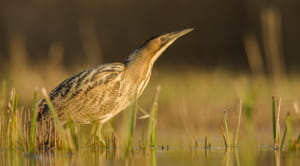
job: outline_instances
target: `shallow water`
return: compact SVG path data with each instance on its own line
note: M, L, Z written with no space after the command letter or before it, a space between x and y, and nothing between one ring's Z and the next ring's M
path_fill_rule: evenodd
M270 146L261 146L247 149L237 147L225 149L224 147L212 147L209 149L202 147L158 147L152 150L144 151L136 149L131 154L126 154L119 150L105 150L105 152L96 151L92 151L88 149L81 149L77 152L71 153L54 153L34 154L30 154L22 152L5 150L2 149L0 153L1 165L15 166L16 165L92 165L150 165L171 165L175 166L184 165L204 165L208 166L213 165L223 165L227 166L231 165L242 166L253 165L261 166L272 165L276 166L283 165L298 165L300 162L300 154L297 152L274 151Z

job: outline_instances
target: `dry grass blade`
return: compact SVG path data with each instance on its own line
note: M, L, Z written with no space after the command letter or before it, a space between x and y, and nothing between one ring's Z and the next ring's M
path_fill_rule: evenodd
M237 145L238 144L238 140L240 129L241 116L242 108L242 99L239 103L238 108L238 119L237 128L234 140L234 145Z
M226 142L225 146L227 147L232 145L232 139L231 141L232 134L230 130L229 119L228 115L228 111L226 109L224 112L224 121L225 131L223 131L224 138L226 141Z
M273 129L273 133L274 145L275 149L281 148L280 147L280 114L281 98L279 97L274 97L273 95L272 100L272 117Z
M11 92L10 100L8 104L7 121L7 129L6 144L9 147L13 149L16 149L17 147L17 142L19 135L17 123L18 122L17 111L18 100L17 98L15 89L12 89Z

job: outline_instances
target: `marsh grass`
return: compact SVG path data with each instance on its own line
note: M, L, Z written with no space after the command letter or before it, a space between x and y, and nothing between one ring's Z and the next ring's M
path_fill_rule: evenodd
M52 141L55 143L54 147L58 149L70 151L72 151L76 150L76 141L75 130L74 126L72 122L67 122L66 129L64 129L63 125L58 118L57 114L51 101L46 90L43 87L42 91L42 95L43 94L48 106L51 113L53 119L50 120L50 129L44 129L47 130L43 132L51 132L48 134L55 134L54 139L55 140L50 140L49 142L53 142ZM51 128L53 128L54 132L53 133ZM42 122L40 123L43 123L43 119ZM52 138L54 137L49 137Z
M20 119L19 112L17 111L18 103L18 99L14 88L11 92L10 99L8 105L8 110L7 114L8 118L7 123L7 129L6 144L13 149L16 149L17 147L19 135L18 128L18 123Z
M229 125L230 127L228 116L228 112L226 109L224 112L224 125L225 129L223 128L222 127L222 131L224 142L226 148L232 145L232 134L230 130L230 129Z
M227 110L225 110L223 115L224 119L224 128L222 128L222 132L224 143L226 148L230 147L234 146L233 147L238 145L238 141L240 130L241 117L242 109L242 101L240 101L237 108L237 115L238 119L237 121L235 134L232 133L230 123L229 117L228 113L229 114Z
M128 122L128 127L127 138L125 139L126 141L125 156L128 156L132 154L134 146L133 144L135 131L136 126L137 112L137 99L132 106L132 108L130 112L130 120Z
M31 114L32 114L30 122L29 140L29 152L32 153L35 151L35 143L36 139L35 141L36 135L36 127L37 111L37 107L38 97L37 90L34 91L33 100L33 104L31 106Z
M9 97L7 97L6 86L2 84L0 114L1 123L0 121L1 133L0 137L1 147L13 149L22 149L22 151L31 152L39 152L35 138L36 131L35 130L37 123L34 119L36 119L36 105L38 97L37 90L34 94L32 100L33 101L29 108L20 106L18 96L15 90L11 90ZM294 132L293 127L297 128L292 121L293 115L294 114L288 113L285 120L285 127L281 139L278 131L280 118L280 114L279 110L281 106L279 98L274 97L272 100L272 115L276 115L272 119L272 127L270 131L274 131L274 127L277 128L273 137L276 141L276 149L283 149L287 144L290 150L299 150L299 145L300 137L293 138ZM247 117L244 119L249 119L246 114L242 114L242 110L246 106L240 101L235 112L228 111L224 112L223 119L224 128L222 133L226 148L230 147L234 147L238 145L240 132L240 124L244 122L242 117ZM60 134L55 135L55 138L62 139L61 141L56 144L58 151L76 151L80 145L78 139L80 132L74 124L68 122L63 128L61 122L57 119L56 115L51 113L53 117L53 119ZM111 133L105 137L106 148L111 149L111 148L116 149L120 147L125 147L130 154L134 150L135 144L134 140L135 136L140 136L136 132L136 122L138 107L136 102L131 108L127 123L128 129L124 132L128 133L124 143L117 146L116 135ZM159 86L157 89L152 100L152 105L150 111L148 125L143 126L143 130L147 131L146 134L147 139L140 144L141 147L153 147L157 146L157 134L160 130L157 122L159 121L158 114L159 104L158 96L161 95ZM206 136L205 143L205 148L210 147ZM43 95L49 103L49 97L45 96L46 93L44 89ZM164 121L170 120L164 118L161 122L164 126L165 125ZM230 117L235 117L236 121L232 121ZM160 112L160 116L162 114L165 112ZM51 103L48 105L52 108ZM295 113L297 110L295 105ZM236 126L233 130L232 126ZM56 112L52 110L51 112ZM278 142L278 137L280 138Z
M240 127L242 112L242 101L241 99L238 105L237 112L238 110L238 116L237 127L236 132L234 138L234 145L238 145L238 140L240 131Z
M293 125L293 121L291 112L287 112L285 123L284 133L283 134L281 143L280 148L280 150L283 150L285 144L287 145L287 149L290 151L296 151L300 150L300 133L299 135L298 133L296 138L293 138L294 134ZM297 104L295 102L294 109L296 114L296 118L298 114L298 116L297 120L299 121L299 112ZM288 141L287 142L287 143L284 142Z
M152 106L151 110L151 114L149 119L148 130L148 136L147 147L149 148L155 147L157 145L156 141L157 133L158 109L158 99L160 92L160 87L159 84L156 88L156 92Z
M280 108L281 98L279 97L274 97L273 95L272 100L272 119L273 135L274 147L275 149L279 148L280 140L280 122L279 124L280 116Z
M298 150L296 149L300 149L300 131L297 136L297 137L293 143L292 142L291 149L295 150L294 149ZM296 115L297 121L298 123L296 124L300 125L300 114L299 110L298 105L297 103L294 103L294 108Z
M289 148L291 148L292 142L292 121L291 117L290 112L288 112L286 118L286 120L284 132L282 138L281 144L280 145L280 149L284 149L283 148L285 141L286 140L288 140L288 144Z
M69 122L65 125L67 125L66 127L68 130L68 140L70 141L67 141L73 143L71 144L72 146L70 150L72 151L77 150L78 150L79 147L78 136L77 137L78 133L75 123L72 121Z
M30 115L28 114L28 110L22 107L19 107L18 97L16 93L15 89L12 89L10 93L9 99L5 96L1 96L0 100L1 100L2 103L0 109L0 147L13 150L21 150L25 151L27 150L29 146L28 125L28 120ZM6 88L3 88L1 93L4 94L7 92ZM7 103L3 103L3 101L7 101Z
M22 147L23 151L32 153L41 152L48 152L47 148L51 148L52 146L50 142L54 142L55 151L66 151L70 152L77 150L79 146L78 139L78 133L75 124L70 121L63 126L56 113L48 95L45 89L42 89L42 93L49 107L51 113L53 125L45 124L43 122L37 122L37 112L38 94L35 90L33 97L33 101L29 109L18 108L18 98L15 89L11 90L10 98L6 104L3 104L5 100L5 93L6 89L4 87L1 92L1 121L0 125L1 137L1 147L5 147L11 149L15 149ZM156 146L157 118L158 104L158 99L160 88L158 85L152 107L148 125L148 139L145 145L152 147ZM136 125L137 109L137 102L132 107L134 108L130 112L130 118L128 122L128 133L125 144L126 153L131 153L134 147L133 140ZM50 137L51 139L49 144L43 146L46 148L40 148L40 144L44 140L36 140L38 133L46 133L54 129L53 137ZM116 149L117 145L116 137L113 133L111 137L107 136L105 138L106 148L112 148ZM42 131L37 132L37 128ZM36 127L40 124L40 128ZM6 105L8 109L5 109Z
M32 105L28 108L20 107L18 97L15 89L11 90L9 99L6 104L2 102L7 100L4 95L6 90L7 89L3 88L1 94L0 121L0 147L2 147L13 150L21 150L25 152L29 152L33 153L36 152L45 151L45 149L39 149L39 143L36 139L38 133L36 132L38 123L36 120L37 114L37 93L35 90ZM59 122L48 96L45 96L52 114L56 126L50 126L58 129L59 133L53 137L55 139L62 138L64 139L59 139L60 143L56 141L55 148L61 150L74 151L76 146L73 142L76 135L75 133L66 133ZM45 131L38 131L44 133L49 130L44 126L44 127L38 128ZM43 94L46 94L45 90ZM48 144L43 146L49 146ZM54 141L53 139L49 141ZM66 128L69 129L69 127Z
M293 123L292 116L291 112L287 112L284 130L281 138L280 133L280 129L281 127L279 122L280 120L280 114L281 98L279 97L272 97L272 126L274 145L274 149L282 151L282 150L286 149L289 151L293 151L297 150L298 151L300 147L299 144L299 134L294 140L293 135L294 135L293 128ZM294 108L297 116L298 112L297 103L296 105L295 103ZM288 148L285 148L285 144L286 146Z

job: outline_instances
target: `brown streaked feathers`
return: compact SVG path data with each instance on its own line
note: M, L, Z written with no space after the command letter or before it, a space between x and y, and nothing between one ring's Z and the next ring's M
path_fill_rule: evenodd
M97 112L98 117L100 117L107 113L108 105L114 105L113 100L112 103L107 103L108 98L116 100L120 95L115 96L115 94L120 92L121 85L124 73L125 64L119 63L112 63L99 66L79 73L66 80L59 85L53 90L49 94L51 101L54 106L59 118L62 122L70 120L81 123L91 123L97 120L101 120L100 118L84 115L86 114L96 114L92 112ZM47 119L51 117L49 109L45 100L41 100L39 104L39 108L38 121L42 119ZM86 110L91 110L90 113Z

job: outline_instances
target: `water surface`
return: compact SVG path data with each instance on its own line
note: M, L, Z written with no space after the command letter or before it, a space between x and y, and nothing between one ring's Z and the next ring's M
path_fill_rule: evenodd
M0 153L1 165L9 166L22 165L79 165L137 165L170 165L174 166L187 165L207 165L205 166L222 165L228 166L234 165L249 166L253 165L260 166L272 165L276 166L283 165L296 165L300 163L300 156L298 152L275 151L269 146L255 146L251 148L245 148L235 147L231 148L217 147L206 148L202 147L159 147L147 151L136 148L132 153L124 153L124 151L118 150L113 150L109 149L102 152L99 150L92 150L83 148L76 152L70 153L58 153L30 154L22 152L6 150L2 149Z

